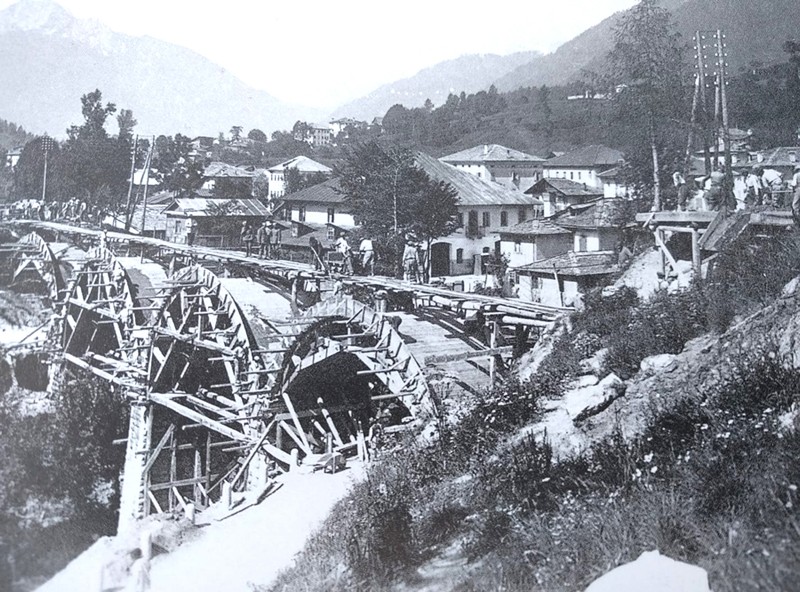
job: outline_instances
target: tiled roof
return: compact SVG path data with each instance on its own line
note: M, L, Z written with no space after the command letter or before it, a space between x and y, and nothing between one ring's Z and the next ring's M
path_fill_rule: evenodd
M523 236L536 235L544 235L571 234L569 231L547 219L531 219L517 224L505 229L500 230L500 235L519 235Z
M250 178L256 175L252 172L240 167L221 162L212 162L204 168L203 176L206 178Z
M300 155L291 159L269 168L269 172L281 172L290 168L296 168L299 172L308 173L320 172L325 173L330 173L333 171L328 167L305 156Z
M458 193L459 205L473 206L490 205L519 205L531 206L539 203L530 197L508 188L498 183L490 182L461 170L421 152L416 152L415 162L418 167L427 173L432 180L450 183Z
M337 204L344 203L345 197L340 190L340 184L338 179L334 178L293 193L285 195L282 199L286 202L319 203L326 203Z
M606 275L617 271L617 254L612 251L580 252L571 251L564 254L515 268L514 269L521 272L552 275L554 271L565 276L576 277L598 275Z
M618 166L613 168L612 168L597 174L597 177L603 178L604 180L609 179L613 179L617 177L620 173L623 167Z
M591 145L576 149L546 161L542 164L545 168L558 167L584 167L607 166L616 166L624 157L623 153L617 150L601 145Z
M543 178L528 189L524 193L532 195L539 195L552 189L566 196L589 197L598 197L603 195L602 190L587 187L586 185L565 179L555 178Z
M503 161L545 162L543 158L495 144L486 144L477 146L448 155L439 159L445 162L490 162Z
M619 228L635 219L635 212L630 201L618 198L600 199L588 207L575 212L569 208L563 212L558 214L555 219L558 224L566 228L585 228L589 229L604 228Z
M213 215L214 206L222 208L231 207L229 216L237 217L250 217L254 216L265 217L270 216L270 211L257 198L243 199L229 199L194 197L188 198L175 198L172 204L163 210L167 213L174 213L190 217L205 217Z
M800 146L792 147L780 147L764 151L764 158L762 162L754 163L764 167L776 166L783 167L792 167L800 164ZM790 154L794 154L794 161L793 161Z

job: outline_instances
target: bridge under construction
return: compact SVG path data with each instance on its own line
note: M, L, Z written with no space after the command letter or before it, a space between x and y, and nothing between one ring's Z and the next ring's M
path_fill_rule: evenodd
M201 511L228 492L263 488L276 473L299 467L330 468L344 455L355 454L367 459L384 431L438 423L452 412L452 402L489 386L508 360L567 309L461 292L380 277L329 276L296 262L250 258L236 252L174 244L150 238L37 221L13 221L18 240L0 246L5 287L34 284L51 301L54 313L46 329L49 337L37 346L52 362L91 373L115 385L131 404L121 501L120 531L153 512Z

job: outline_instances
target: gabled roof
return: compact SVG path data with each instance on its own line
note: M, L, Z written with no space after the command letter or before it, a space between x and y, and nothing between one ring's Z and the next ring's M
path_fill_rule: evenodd
M252 172L240 167L222 162L212 162L204 168L203 177L206 178L251 178L256 175Z
M566 196L575 197L599 197L603 194L602 190L587 187L586 185L565 179L555 178L542 178L523 193L533 195L539 195L549 191L553 190Z
M531 219L517 224L505 229L500 230L501 235L529 236L538 235L546 235L569 234L571 232L548 219Z
M164 213L173 213L189 217L203 217L214 216L217 208L230 208L228 216L235 217L267 217L271 215L270 210L256 198L240 199L210 198L198 197L187 197L183 198L175 198L171 204L164 208Z
M282 172L290 168L294 168L303 173L312 173L316 172L329 173L333 171L328 167L305 156L301 155L269 168L269 172Z
M612 251L578 252L570 251L570 252L522 266L513 268L518 271L539 274L543 274L552 276L554 271L564 276L579 277L611 274L618 270L617 264L618 258L617 254Z
M287 195L283 197L284 202L321 203L339 204L344 203L345 198L340 188L340 183L337 177L326 181Z
M544 162L544 159L537 156L532 155L497 144L478 145L477 146L442 157L438 160L445 162L503 162L510 161L533 162Z
M415 164L421 169L427 173L432 180L449 183L458 193L459 205L471 206L492 205L508 205L531 206L541 202L497 183L488 181L463 171L421 152L417 152L415 158Z
M586 207L576 211L569 208L563 212L558 213L555 217L555 221L564 228L583 229L614 228L620 228L635 219L635 214L632 207L632 202L619 198L608 198L599 200Z
M792 147L779 147L769 150L763 151L764 157L762 162L755 163L765 168L770 167L793 167L800 164L800 146ZM790 157L794 153L794 161Z
M589 145L571 151L546 161L542 164L544 168L563 167L580 167L617 166L624 158L623 152L601 145Z

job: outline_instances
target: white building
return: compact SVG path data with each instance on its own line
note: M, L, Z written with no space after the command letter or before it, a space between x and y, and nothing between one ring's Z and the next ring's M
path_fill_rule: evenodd
M566 153L546 161L542 163L543 177L547 179L563 179L582 184L590 188L603 190L603 182L599 174L620 165L624 160L623 152L600 145L590 145Z
M490 181L495 181L513 189L525 189L540 179L542 175L542 164L546 160L536 156L495 144L488 144L471 148L439 158L439 160L478 177Z
M298 156L289 160L269 168L268 170L269 178L269 195L271 199L284 197L286 190L286 171L290 169L295 169L303 176L307 177L319 172L329 177L332 173L332 169L305 156Z

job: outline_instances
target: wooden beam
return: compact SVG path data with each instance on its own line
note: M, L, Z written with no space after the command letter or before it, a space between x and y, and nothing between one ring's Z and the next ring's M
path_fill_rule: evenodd
M153 465L158 456L172 436L175 430L175 425L171 423L167 430L163 435L156 447L154 448L143 469L143 474L147 474Z
M498 355L507 355L513 353L513 346L501 346L487 349L450 354L434 355L426 356L424 360L424 365L431 365L471 359L487 357L492 357Z
M188 408L175 401L170 397L158 394L151 394L150 399L154 402L174 411L177 413L227 437L233 440L245 442L252 441L249 437L218 422L210 419L204 415L194 410Z

